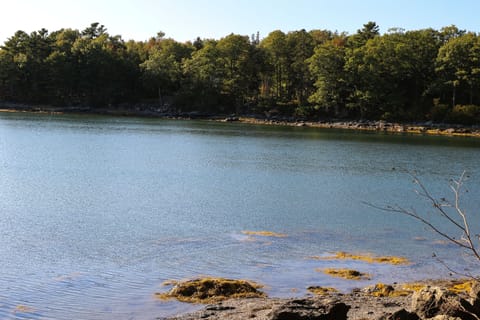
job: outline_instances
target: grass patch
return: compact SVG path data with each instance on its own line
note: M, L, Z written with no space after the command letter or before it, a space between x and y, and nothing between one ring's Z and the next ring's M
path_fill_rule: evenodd
M205 278L177 282L169 281L169 284L174 284L174 287L169 291L165 293L155 293L156 297L163 300L176 299L182 302L195 303L214 303L233 298L243 298L264 297L266 296L264 292L257 290L263 286L256 283L244 280L239 280L207 277Z
M345 279L350 280L366 280L370 279L370 275L365 273L362 273L356 270L350 269L346 269L328 268L322 269L318 268L320 269L316 269L316 271L325 273L326 274L331 276Z

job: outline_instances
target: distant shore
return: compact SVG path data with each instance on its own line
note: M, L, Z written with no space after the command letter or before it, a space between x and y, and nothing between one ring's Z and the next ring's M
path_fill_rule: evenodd
M322 119L317 121L297 119L291 117L269 116L253 114L236 116L238 115L206 114L195 112L171 112L148 106L139 106L131 108L102 108L74 107L56 107L39 105L37 106L4 102L0 102L0 112L24 112L58 114L82 114L101 115L143 117L170 119L178 119L187 120L191 119L206 120L224 122L235 122L262 125L268 125L321 128L384 132L404 134L433 135L473 137L480 137L480 125L474 125L470 126L457 124L435 123L431 121L411 123L388 122L381 120L356 120Z

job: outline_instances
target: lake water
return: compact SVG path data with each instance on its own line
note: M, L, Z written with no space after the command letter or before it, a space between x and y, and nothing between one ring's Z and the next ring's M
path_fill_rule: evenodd
M470 192L462 195L463 204L474 225L479 223L478 200L480 196L480 139L469 138L399 135L307 128L259 126L201 121L171 121L155 119L75 116L17 113L0 113L0 319L153 319L191 310L199 306L155 300L154 293L167 290L160 284L169 279L181 279L204 275L251 279L263 283L270 296L304 296L309 285L334 286L344 291L382 281L389 282L448 276L448 272L431 257L433 251L461 271L471 267L455 247L438 241L434 234L407 217L375 210L363 202L384 205L394 204L432 211L416 194L409 173L415 170L434 195L450 197L448 181L466 171L469 177L466 184ZM327 255L337 251L368 252L378 255L402 255L413 261L409 266L372 265L360 262L311 260L310 256ZM354 268L373 274L372 281L353 282L328 277L314 269L333 266ZM285 238L245 236L244 230L287 233Z

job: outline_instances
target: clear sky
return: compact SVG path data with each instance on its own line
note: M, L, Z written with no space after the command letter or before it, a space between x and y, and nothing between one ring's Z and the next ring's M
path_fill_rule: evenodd
M408 30L432 27L436 29L454 24L461 29L480 32L480 0L303 0L83 0L79 1L59 0L1 0L0 11L0 44L10 37L18 30L23 30L29 33L44 28L52 31L64 28L70 28L82 30L93 22L99 22L107 27L109 33L113 35L121 34L124 39L147 40L159 31L165 32L166 36L181 41L194 40L198 35L202 38L220 38L231 33L250 35L259 31L261 38L274 30L290 31L304 29L326 29L334 31L353 33L368 21L375 21L379 26L382 33L393 27L403 28Z

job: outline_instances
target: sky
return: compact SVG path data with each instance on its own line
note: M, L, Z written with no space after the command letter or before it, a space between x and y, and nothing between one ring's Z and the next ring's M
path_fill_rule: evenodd
M133 39L139 41L147 40L163 30L167 37L183 42L193 40L197 37L219 39L231 33L250 35L259 32L261 38L266 37L271 31L280 30L285 32L304 29L324 29L352 34L369 21L375 21L380 27L381 34L392 28L402 28L406 30L414 30L432 27L436 30L453 24L468 31L480 32L480 20L478 16L480 9L480 0L334 0L135 0L83 0L79 1L63 0L1 0L0 11L0 43L4 42L18 30L22 30L28 33L43 28L52 31L67 28L83 30L93 22L103 23L110 35L121 35L124 40Z

